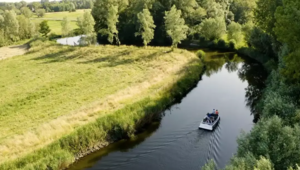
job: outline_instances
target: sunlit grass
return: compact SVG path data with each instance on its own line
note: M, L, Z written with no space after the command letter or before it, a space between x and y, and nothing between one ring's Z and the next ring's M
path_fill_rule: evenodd
M130 126L135 126L134 122L144 115L143 108L150 104L156 106L160 104L153 102L163 97L168 98L169 90L185 76L191 76L195 79L194 73L201 69L198 58L192 53L182 50L176 50L170 53L169 48L152 47L140 48L129 46L122 46L118 47L112 46L74 47L57 45L51 42L39 42L34 43L28 54L0 61L0 91L1 95L0 102L0 163L11 161L43 148L82 127L100 118L132 104L142 101L146 102L135 107L118 112L119 116L110 119L121 123L132 122ZM100 139L104 138L106 131L97 130ZM64 153L70 155L68 148L58 153ZM89 131L94 134L95 126L91 126ZM187 87L189 83L183 85L179 84L180 88ZM47 151L51 160L51 155L56 153ZM139 109L142 114L135 114ZM191 68L196 65L197 70ZM43 159L41 155L36 159ZM75 142L80 148L80 144Z
M48 20L48 24L50 28L51 32L49 33L55 33L53 34L61 35L61 21ZM75 29L79 27L77 25L76 22L72 22L74 21L70 22L70 25L72 29ZM34 20L35 23L41 23L42 20Z
M58 34L56 35L61 35L61 21L62 21L64 17L68 17L69 20L71 20L70 25L72 29L74 29L78 28L77 24L76 23L77 17L83 16L84 10L78 10L75 12L62 12L46 13L44 17L40 18L35 15L30 19L36 23L40 23L44 20L48 20L48 24L51 30L51 33ZM87 9L85 10L89 10L91 9Z
M68 11L62 12L57 12L45 13L45 15L41 18L40 18L35 15L33 17L34 19L38 19L45 20L45 19L50 20L61 20L65 17L67 17L71 20L76 21L78 16L79 17L82 16L85 10L90 11L90 9L87 9L83 10L77 10L74 12L66 12Z

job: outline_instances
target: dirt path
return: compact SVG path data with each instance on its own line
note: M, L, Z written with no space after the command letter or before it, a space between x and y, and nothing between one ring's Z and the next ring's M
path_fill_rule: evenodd
M1 60L15 56L19 55L23 55L27 50L28 49L28 45L26 43L25 45L21 45L11 46L1 47L0 50L0 60Z

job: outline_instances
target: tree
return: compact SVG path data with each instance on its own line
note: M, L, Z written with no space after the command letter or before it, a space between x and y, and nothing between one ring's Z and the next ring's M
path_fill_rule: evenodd
M286 169L288 167L293 166L300 163L300 129L298 125L296 125L293 127L285 126L283 121L276 116L269 118L265 118L259 121L253 128L249 134L243 134L238 140L238 147L237 156L242 157L250 153L258 160L261 156L268 157L273 164L275 169L278 170Z
M199 7L198 6L197 2L195 1L197 0L173 0L173 4L180 10L182 11L182 14L184 18L187 18L191 15L190 14L194 12L195 8Z
M4 29L4 25L5 27L4 23L5 25L4 18L1 14L0 17L0 28L1 30Z
M171 37L172 41L172 48L177 47L178 43L179 43L187 37L188 28L189 27L185 25L185 22L183 18L181 18L181 10L177 10L175 5L173 5L170 11L167 11L166 10L164 20L165 18L165 25L167 34Z
M138 35L142 36L144 45L147 46L147 44L151 42L151 41L154 37L154 30L156 26L154 24L153 17L151 15L150 11L148 9L144 9L143 12L138 13L138 15L137 15L140 25L139 30L136 34L137 37Z
M25 1L21 1L20 4L20 8L18 9L24 8L22 7L27 7L27 3Z
M274 15L277 8L277 7L282 5L282 0L257 0L256 5L257 3L257 6L254 11L254 16L256 25L262 29L264 31L269 34L274 35L273 29L274 27L275 21L276 23L275 15Z
M212 40L219 39L225 34L226 28L226 24L224 20L225 19L218 17L220 18L209 18L204 20L200 25L199 31L200 35L206 39L207 40Z
M29 18L32 17L33 14L31 10L27 7L23 7L21 8L21 12L25 17Z
M40 23L40 27L39 32L45 37L47 37L48 33L50 33L51 30L50 29L48 25L47 20L45 20Z
M205 170L215 170L216 168L216 166L214 160L211 160L200 169Z
M69 35L71 31L70 20L66 17L64 17L61 23L62 29L62 36L69 36Z
M275 59L276 55L274 54L273 45L272 47L273 41L273 37L269 34L268 34L261 29L257 27L254 27L251 31L246 37L248 37L247 42L248 40L248 44L250 44L252 48L256 50L262 54L263 54L269 57L274 57Z
M77 24L80 30L84 35L81 39L81 44L88 45L92 44L96 42L96 35L94 29L95 22L92 15L87 11L85 11L83 17L78 17L77 20Z
M3 31L5 27L3 26L5 26L4 23L4 18L1 14L0 17L0 46L3 46L5 42L5 40L4 31Z
M70 3L69 12L72 12L76 11L76 7L75 7L74 3Z
M43 17L44 16L46 11L44 10L46 9L38 9L37 8L36 13L38 17Z
M248 22L251 22L253 18L253 10L255 9L256 5L255 0L234 0L231 6L230 7L231 10L234 14L234 21L240 23L240 24L244 24Z
M272 164L271 164L270 160L267 159L263 157L262 156L258 162L257 160L257 164L255 168L253 169L256 170L273 170Z
M111 43L115 42L114 41L118 44L120 44L119 38L118 35L119 32L116 25L119 21L119 14L121 13L127 8L128 4L128 0L96 0L96 1L92 10L92 14L94 18L96 23L95 27L95 31L99 33L104 37L106 38L107 35L107 40ZM123 14L128 16L130 12L126 13ZM129 24L127 21L125 23ZM131 30L134 31L134 29Z
M100 30L99 33L103 35L107 35L108 37L108 41L112 44L114 41L114 39L119 46L120 42L118 36L118 31L117 26L116 26L119 21L118 18L119 17L118 12L118 7L113 5L110 5L108 8L107 14L105 20L105 24L107 27Z
M284 61L285 67L281 69L281 73L286 79L289 83L294 83L292 84L299 83L300 81L300 73L299 69L300 57L300 48L299 48L294 51L289 53L288 55L284 56Z
M16 41L19 40L19 24L18 22L16 13L12 10L8 11L5 11L4 16L4 27L5 25L4 32L6 37L12 41Z
M41 3L37 2L33 2L32 5L34 9L35 13L41 6Z
M231 39L235 40L237 44L241 43L243 39L242 31L242 27L239 23L233 22L228 26L228 37L229 41Z
M254 26L254 24L251 20L250 22L246 22L248 23L243 24L242 29L244 36L244 40L247 41L248 41L249 38L252 30Z
M274 170L272 164L272 163L269 159L265 159L267 158L261 156L259 160L257 160L250 154L248 154L244 157L233 157L229 165L226 166L225 170Z
M20 15L19 17L18 15L19 29L19 35L20 39L26 39L31 37L31 26L29 18L25 17L24 15Z
M84 34L90 34L94 32L94 28L95 22L91 14L87 11L85 11L83 17L78 17L77 20L77 24L79 28L83 33Z
M300 24L298 21L295 21L295 18L297 18L299 14L299 10L294 10L300 8L300 1L288 0L283 0L283 6L279 6L276 11L275 16L276 19L274 31L279 41L283 43L287 43L287 44L291 50L295 50L295 49L299 48L300 36L299 28Z

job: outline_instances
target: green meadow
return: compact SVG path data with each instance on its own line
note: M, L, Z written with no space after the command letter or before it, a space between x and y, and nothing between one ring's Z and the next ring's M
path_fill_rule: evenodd
M79 47L62 46L51 42L43 42L39 40L30 44L31 48L25 55L10 58L0 61L0 90L2 98L0 98L0 165L0 169L23 169L48 165L50 160L55 157L53 166L60 166L62 158L52 155L68 155L66 166L75 159L77 154L101 141L105 142L110 130L117 126L129 135L133 134L137 126L147 113L158 112L150 109L158 107L160 111L172 102L175 93L181 93L180 90L189 88L197 79L202 67L199 59L194 53L178 49L171 52L169 48L157 47L140 48L132 46L101 46ZM88 128L85 133L77 132L83 128ZM97 121L100 127L91 125ZM112 118L106 117L110 115L115 116ZM26 167L21 168L25 163ZM89 138L84 138L85 134ZM84 147L78 149L75 147Z
M45 15L44 16L40 18L35 15L31 18L35 23L39 23L43 21L43 20L47 20L48 22L48 24L51 30L51 33L58 34L56 35L61 35L61 21L62 21L64 17L68 17L68 18L71 22L71 28L74 29L78 28L77 23L76 25L77 18L83 15L84 11L84 10L76 10L76 12L57 12L45 13ZM85 9L88 10L90 11L90 9Z

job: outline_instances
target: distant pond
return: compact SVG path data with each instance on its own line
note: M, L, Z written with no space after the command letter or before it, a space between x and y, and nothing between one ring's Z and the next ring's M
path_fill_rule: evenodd
M65 45L75 46L80 45L80 38L86 36L84 35L77 35L79 36L69 37L61 38L56 40L56 42L60 44ZM98 44L99 43L95 44L98 45Z

